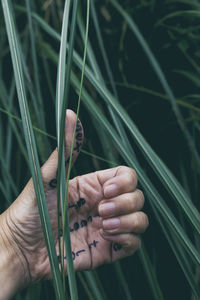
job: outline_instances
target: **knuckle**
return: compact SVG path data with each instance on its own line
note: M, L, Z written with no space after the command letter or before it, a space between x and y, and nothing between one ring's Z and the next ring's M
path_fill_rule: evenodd
M120 169L124 172L128 172L130 168L126 166L122 166L124 165L120 166L119 165L119 169Z
M143 207L145 200L145 198L143 192L141 190L137 189L136 192L137 192L136 196L137 194L136 199L137 197L137 206L139 207Z
M133 186L134 190L135 188L136 187L138 182L138 178L137 174L135 170L129 167L125 166L121 166L117 169L120 170L122 174L123 172L123 176L126 183L126 185Z
M125 166L123 166L119 167L123 169L123 172L128 173L130 178L136 180L137 178L137 174L135 170L129 167Z
M126 198L125 202L126 200L126 205L127 211L131 212L132 211L135 209L135 205L136 206L134 197L131 195L132 196L128 195L127 194Z
M132 248L133 247L133 243L131 238L128 238L125 243L124 246L124 248L128 249L127 250Z
M143 229L145 230L148 227L149 223L148 218L146 214L142 212L137 212L139 213L135 213L134 220L133 225L134 223L134 230L138 230Z
M134 245L132 240L128 240L130 241L126 241L126 243L123 247L125 251L127 256L131 256L135 251L135 245Z
M140 213L135 213L134 218L133 226L134 228L132 229L136 230L141 227L141 217Z
M131 168L127 168L129 169L130 177L133 181L137 182L138 178L137 174L135 170Z
M132 186L133 184L134 188L138 185L137 184L138 180L136 172L132 169L129 169L129 176L127 176L127 180L128 184L129 184Z
M128 241L127 239L125 246L124 244L124 248L125 250L127 255L130 256L134 254L135 252L136 251L141 248L141 239L139 237L135 236L134 237L132 236Z

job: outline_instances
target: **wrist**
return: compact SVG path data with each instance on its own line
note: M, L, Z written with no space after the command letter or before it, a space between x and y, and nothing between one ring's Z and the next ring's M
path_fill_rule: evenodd
M10 230L8 223L8 219L7 212L4 212L0 217L0 285L1 287L0 300L7 300L11 298L17 291L25 287L28 283L25 266L24 262L21 256L20 250L18 248L15 240Z

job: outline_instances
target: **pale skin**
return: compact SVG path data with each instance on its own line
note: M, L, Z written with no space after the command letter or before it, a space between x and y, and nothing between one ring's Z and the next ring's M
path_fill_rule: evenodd
M124 166L120 166L115 168L99 171L74 178L69 182L69 195L68 199L72 249L75 270L89 270L97 267L105 263L111 263L117 260L133 254L141 245L138 235L144 232L148 226L148 218L141 210L144 204L144 197L142 192L137 189L137 175L133 169ZM17 291L32 283L45 279L51 278L51 270L40 220L32 178L14 203L0 216L0 283L1 287L0 300L10 299ZM49 212L57 254L59 254L57 230L57 198L56 179L58 154L56 149L41 169ZM66 170L71 148L76 115L69 109L66 115L67 124L65 138ZM73 164L80 152L80 148L83 141L83 128L79 120L76 135L75 148L73 154ZM65 268L67 276L66 258L65 260Z

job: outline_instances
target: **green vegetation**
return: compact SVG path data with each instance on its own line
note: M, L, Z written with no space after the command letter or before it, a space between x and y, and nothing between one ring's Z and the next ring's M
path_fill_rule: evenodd
M65 2L60 0L50 1L19 1L1 0L0 19L0 163L0 212L4 211L18 195L29 178L33 177L41 219L52 269L53 278L52 282L43 282L30 287L16 295L15 300L50 299L70 299L70 293L73 299L149 299L170 299L195 300L200 299L200 205L199 201L200 189L200 49L200 0L148 0L70 1ZM72 259L68 255L69 287L59 270L40 171L40 167L57 145L59 151L58 192L64 217L64 233L67 253L71 252L66 205L67 188L65 181L74 176L118 165L127 165L138 171L139 185L144 192L146 200L144 210L149 215L150 224L149 228L142 238L142 249L136 254L112 265L100 267L97 271L74 273ZM67 107L77 112L85 128L85 140L82 152L71 172L65 179L63 143L65 112Z

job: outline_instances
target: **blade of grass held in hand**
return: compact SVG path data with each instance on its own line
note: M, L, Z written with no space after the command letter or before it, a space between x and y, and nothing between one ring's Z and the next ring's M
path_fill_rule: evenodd
M50 221L48 211L43 185L35 141L32 125L28 108L23 75L22 68L22 63L20 53L20 46L15 28L13 13L11 4L9 0L2 0L3 11L5 19L6 27L9 43L16 84L19 103L23 126L26 143L28 154L30 161L30 166L32 174L38 206L39 211L44 234L45 238L50 261L51 266L54 285L57 299L61 300L63 297L62 287L57 257L56 253Z
M69 224L68 215L66 219L66 193L68 189L68 184L65 188L65 171L64 148L65 122L66 112L68 100L69 90L71 71L73 52L76 29L77 12L79 1L75 0L73 4L72 18L70 30L69 50L68 52L66 73L65 75L66 48L67 34L68 26L69 8L69 4L66 0L63 19L63 23L61 40L61 44L59 60L59 64L57 84L56 99L57 127L58 149L58 162L57 183L58 213L59 211L59 207L60 195L61 197L61 205L62 211L63 221L64 230L63 233L63 248L61 252L62 262L63 286L65 292L65 277L63 265L64 265L64 246L66 247L67 261L67 266L69 283L70 291L71 298L74 300L78 299L78 294L75 275L73 264L71 244L69 228Z
M62 210L63 210L65 195L65 183L66 179L65 172L65 167L63 167L64 161L64 146L60 139L64 139L64 133L62 136L59 132L63 131L60 126L61 126L61 118L64 113L62 110L64 93L65 85L65 78L66 52L68 25L70 6L70 1L65 1L65 5L64 9L62 29L60 47L57 76L56 97L56 118L57 136L57 140L59 157L58 161L57 184L57 214L58 234L59 254L63 259L61 259L61 271L63 275L64 273L64 250L62 254L61 247L60 236L59 231L60 233L60 201ZM65 280L65 276L63 279L63 288L66 295Z
M69 163L67 176L67 180L65 198L64 206L63 227L63 238L65 242L67 253L71 254L71 248L69 227L68 206L67 207L68 199L68 190L70 175L72 162L72 158L75 140L77 124L80 108L80 104L81 100L83 83L84 77L85 66L87 50L89 23L90 1L91 0L87 0L87 15L86 32L84 50L84 54L83 61L81 78L79 94L76 116L75 128L74 129L72 144ZM70 278L69 276L70 292L73 300L74 299L78 299L78 295L74 294L75 290L75 286L73 286L75 283L75 275L72 273ZM73 267L73 261L68 258L67 263L68 270L72 270L73 273ZM66 233L66 229L67 227L68 231ZM63 264L64 262L64 256L63 259ZM63 242L63 246L64 248L64 244Z

